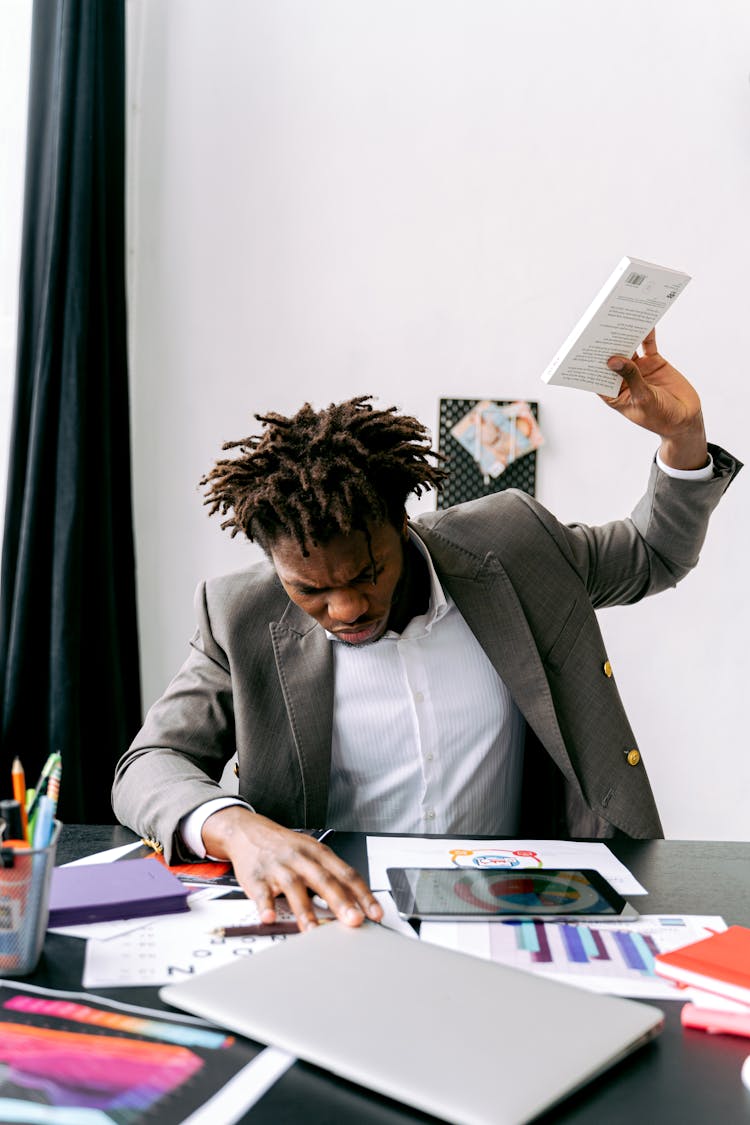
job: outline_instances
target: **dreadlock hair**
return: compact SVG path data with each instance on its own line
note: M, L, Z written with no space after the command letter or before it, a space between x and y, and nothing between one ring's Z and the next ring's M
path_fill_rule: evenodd
M265 426L263 434L225 443L222 449L240 449L237 458L220 460L201 480L210 515L232 513L220 525L234 536L240 531L266 549L280 536L293 536L306 556L310 545L326 544L333 536L361 529L368 538L367 523L388 521L399 527L408 495L430 487L440 490L447 473L439 464L445 457L431 449L426 429L416 418L397 414L395 406L381 411L370 406L371 395L362 395L316 412L307 402L291 419L275 413L253 416Z

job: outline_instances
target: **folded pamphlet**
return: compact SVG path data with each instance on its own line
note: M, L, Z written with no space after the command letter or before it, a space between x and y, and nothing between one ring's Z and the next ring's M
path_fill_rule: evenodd
M616 354L631 356L690 281L687 274L638 259L625 256L620 262L542 374L542 381L616 397L621 387L622 377L607 367L607 359Z

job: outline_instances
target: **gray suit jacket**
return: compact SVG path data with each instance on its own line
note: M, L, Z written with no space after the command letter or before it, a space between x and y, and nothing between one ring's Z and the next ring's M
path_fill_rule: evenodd
M420 517L413 525L430 551L437 573L526 718L528 726L521 836L610 836L619 831L633 837L659 837L662 830L644 764L611 673L594 609L628 603L674 585L696 564L710 515L740 465L714 446L715 476L710 482L672 480L653 466L647 492L630 518L598 527L563 525L527 494L510 490ZM196 594L197 628L186 663L150 711L138 736L117 765L112 802L118 819L172 854L179 818L207 800L223 794L219 782L225 765L236 751L240 794L259 812L289 827L325 825L330 764L333 698L332 653L324 631L288 598L269 563L200 584Z

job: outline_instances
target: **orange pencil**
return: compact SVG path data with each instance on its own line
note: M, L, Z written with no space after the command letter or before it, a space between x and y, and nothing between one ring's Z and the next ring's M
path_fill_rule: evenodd
M19 802L21 810L22 829L24 838L28 841L28 827L26 809L26 797L25 774L21 762L16 755L12 765L12 782L14 799Z

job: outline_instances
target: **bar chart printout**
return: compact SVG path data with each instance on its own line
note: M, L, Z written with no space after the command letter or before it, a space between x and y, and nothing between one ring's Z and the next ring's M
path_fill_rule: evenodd
M654 958L657 953L671 950L727 928L723 919L716 916L669 916L643 915L637 921L617 923L557 923L530 919L517 922L424 922L420 929L420 939L515 967L524 969L598 991L650 998L674 999L679 994L672 983L655 975Z

